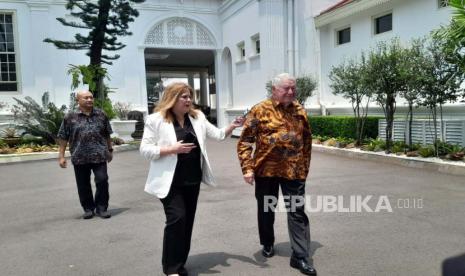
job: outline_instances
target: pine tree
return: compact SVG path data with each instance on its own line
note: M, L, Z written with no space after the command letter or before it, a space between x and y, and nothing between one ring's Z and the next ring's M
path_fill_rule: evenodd
M102 75L103 70L100 70L102 63L112 65L111 61L120 58L118 54L112 55L104 54L103 51L117 51L127 46L122 43L117 41L118 37L132 35L129 30L128 24L133 21L139 15L138 11L131 6L131 4L144 2L146 0L99 0L98 2L90 0L67 0L66 9L71 11L71 15L81 21L77 22L68 21L63 18L56 18L59 22L66 26L83 29L88 29L89 31L86 36L82 33L76 33L73 41L54 40L49 38L44 39L44 42L52 43L59 49L64 49L87 50L87 54L90 58L89 69L95 72L94 79L94 83L98 84L93 92L95 98L106 97L103 84L104 75Z

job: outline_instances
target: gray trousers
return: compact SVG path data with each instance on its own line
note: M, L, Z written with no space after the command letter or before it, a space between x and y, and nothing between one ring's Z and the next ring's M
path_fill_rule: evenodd
M303 203L305 195L305 181L301 180L292 180L276 177L255 177L255 196L257 200L258 214L257 213L260 242L263 245L273 245L275 241L274 230L275 212L270 207L276 207L279 195L279 187L281 187L282 192L286 206L288 226L290 241L293 252L293 257L298 258L308 258L310 251L310 234L309 221L305 211L304 204L292 204L298 202Z

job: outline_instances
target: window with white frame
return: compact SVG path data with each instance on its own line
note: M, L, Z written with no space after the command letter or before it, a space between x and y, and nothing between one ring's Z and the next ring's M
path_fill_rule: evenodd
M255 35L251 37L253 49L254 49L254 55L259 55L260 53L260 38L259 34L255 34Z
M237 45L239 61L245 60L246 54L245 49L245 45L244 41L241 42L237 44Z
M351 29L352 28L349 27L345 28L338 30L336 35L337 37L337 45L346 44L344 43L349 43L351 40Z
M375 34L379 34L393 30L392 29L392 13L390 13L374 18L374 32Z
M17 71L15 39L14 34L14 18L13 13L9 12L0 11L0 92L14 92L18 91Z
M445 7L449 5L449 0L438 0L438 7L441 8Z

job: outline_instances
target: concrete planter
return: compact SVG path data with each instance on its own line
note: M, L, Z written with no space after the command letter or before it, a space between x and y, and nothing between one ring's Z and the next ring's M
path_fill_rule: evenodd
M9 147L13 147L17 145L21 142L21 137L3 137L2 139Z
M126 142L129 142L134 140L131 136L131 135L135 130L135 124L138 122L135 120L111 120L110 123L114 133L113 134L112 136L117 137L122 139Z

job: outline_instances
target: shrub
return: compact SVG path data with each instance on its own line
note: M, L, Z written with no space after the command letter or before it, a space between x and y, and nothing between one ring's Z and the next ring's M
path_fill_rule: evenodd
M7 127L9 128L6 128L1 132L4 138L12 138L19 137L19 136L16 129L11 127Z
M377 139L370 139L368 140L367 140L366 144L362 145L361 149L367 151L373 151L377 152L382 151L386 149L386 144L385 140Z
M336 140L337 144L336 142L336 147L341 148L345 148L347 145L355 142L355 139L342 137L337 137Z
M309 120L313 135L336 137L342 137L347 138L356 139L356 121L355 117L351 116L309 116ZM365 131L364 138L372 138L374 139L378 137L378 122L382 117L369 116L366 120L365 127Z
M117 102L113 104L113 110L116 116L117 117L121 120L127 120L128 114L131 110L131 104L127 103L119 102Z
M27 96L24 101L14 98L16 102L12 109L15 120L19 123L21 128L31 135L43 137L46 143L50 144L54 144L60 127L64 117L66 109L66 105L63 105L59 108L52 103L48 103L48 92L45 92L42 98L42 106L41 106L31 98Z
M408 146L405 142L401 141L397 141L393 143L391 151L393 152L391 153L402 153L407 152Z
M418 151L419 155L423 157L430 157L435 156L435 150L433 146L429 145L430 146L421 147Z
M44 142L42 137L38 137L26 134L26 135L21 138L21 144L26 144L39 145L43 145L43 141Z
M102 101L97 99L94 103L95 107L99 108L105 113L109 120L113 119L117 116L116 115L113 109L112 103L110 99L105 99Z
M436 143L437 144L438 156L444 156L451 153L455 153L460 152L462 151L462 147L458 145L455 145L444 142L438 140Z

